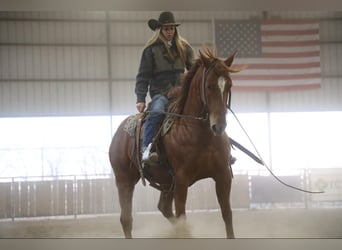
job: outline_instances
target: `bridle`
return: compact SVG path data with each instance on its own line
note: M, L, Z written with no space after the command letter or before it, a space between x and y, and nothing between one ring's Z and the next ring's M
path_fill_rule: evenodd
M207 114L208 112L208 103L205 90L205 85L207 76L209 71L215 68L216 64L218 60L219 59L215 59L209 66L209 67L204 70L203 69L203 73L201 85L200 89L201 99L204 105L204 109ZM231 103L231 89L229 89L228 94L227 102L226 107L228 109L230 109Z

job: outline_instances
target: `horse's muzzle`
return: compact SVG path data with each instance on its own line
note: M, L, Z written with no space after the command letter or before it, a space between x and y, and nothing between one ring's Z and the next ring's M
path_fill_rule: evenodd
M213 124L211 127L211 129L215 136L220 136L225 132L226 124L219 126L221 125Z

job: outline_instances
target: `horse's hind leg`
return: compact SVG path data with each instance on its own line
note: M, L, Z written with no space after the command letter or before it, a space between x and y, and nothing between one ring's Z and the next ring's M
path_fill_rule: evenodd
M172 210L173 192L172 192L168 190L164 190L162 191L161 191L158 205L158 209L160 210L164 217L165 217L172 223L174 222L174 218L175 218Z
M233 224L232 217L232 212L230 202L231 178L229 173L228 172L228 168L226 172L221 175L219 175L216 179L215 177L216 187L216 192L222 215L225 224L226 230L226 234L227 238L234 238Z
M132 224L133 220L132 215L132 203L134 188L135 184L119 183L117 184L119 199L121 210L120 221L124 232L125 238L132 238Z

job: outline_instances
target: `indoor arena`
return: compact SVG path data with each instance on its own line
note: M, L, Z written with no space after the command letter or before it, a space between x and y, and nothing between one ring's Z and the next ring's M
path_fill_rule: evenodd
M146 23L152 18L157 19L162 9L150 11L123 10L93 11L0 11L0 239L99 238L125 238L120 222L120 207L115 178L108 156L110 143L121 122L129 116L137 113L135 88L141 55L147 41L155 34ZM192 46L197 59L202 48L214 48L218 58L226 58L237 50L234 63L244 69L232 75L230 107L226 114L226 133L244 149L231 145L231 155L237 161L230 167L233 175L230 200L235 238L240 239L337 239L342 238L342 165L341 151L342 133L342 11L298 11L172 10L179 24L176 29ZM133 221L132 238L226 238L225 226L217 198L214 179L206 178L197 181L188 188L186 207L187 234L180 234L176 223L172 224L158 211L159 191L146 180L146 186L140 179L135 187L132 211Z

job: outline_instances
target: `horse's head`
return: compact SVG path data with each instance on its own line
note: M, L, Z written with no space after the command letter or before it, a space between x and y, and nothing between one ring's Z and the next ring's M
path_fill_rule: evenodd
M209 115L210 128L215 135L219 136L223 134L225 130L226 126L226 119L227 105L230 100L230 96L232 84L230 73L241 71L239 69L235 69L231 66L235 57L236 53L234 53L229 57L225 60L221 60L215 57L211 51L207 50L204 53L200 51L200 60L203 66L203 70L201 83L201 88L200 92L202 101Z

